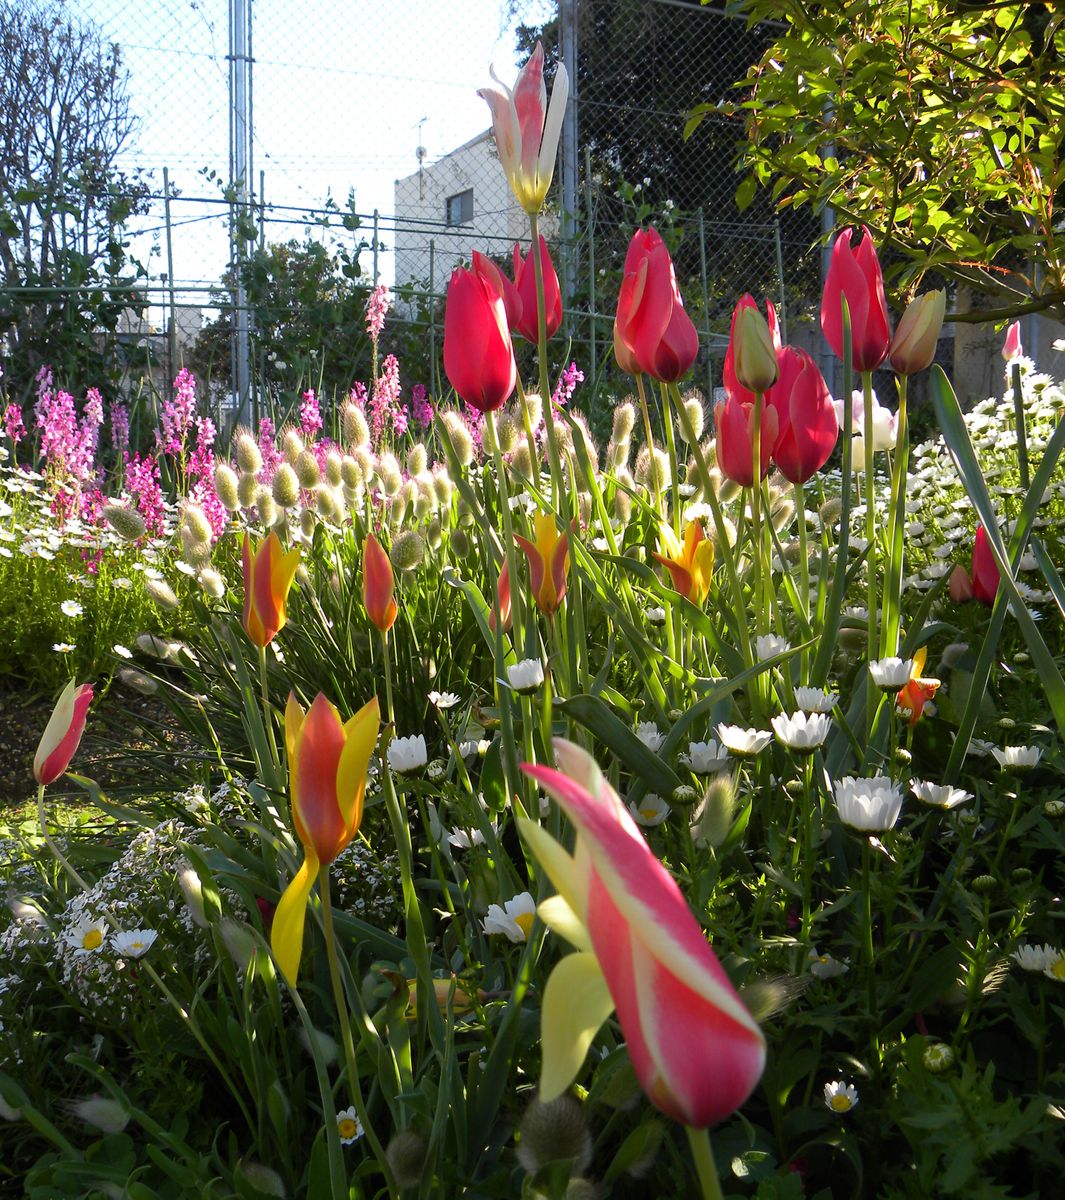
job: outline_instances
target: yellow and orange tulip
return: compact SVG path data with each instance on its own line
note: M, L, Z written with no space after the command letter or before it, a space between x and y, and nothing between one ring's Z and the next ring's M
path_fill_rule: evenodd
M253 550L249 535L245 533L243 548L244 597L243 624L249 639L260 648L267 646L284 626L287 620L286 607L287 599L300 559L299 547L285 552L276 533L272 531L257 549Z
M394 572L388 555L372 532L366 539L363 560L363 595L365 608L372 623L383 633L387 633L396 620L398 611L394 596Z
M294 696L290 694L285 715L285 734L289 768L290 799L294 828L304 850L304 862L279 901L271 928L271 945L280 969L289 983L295 986L302 950L306 904L320 868L328 865L353 840L361 822L368 766L379 734L380 714L376 696L344 724L335 706L320 692L306 714Z
M568 554L569 533L559 535L553 515L537 513L534 518L535 542L531 541L520 535L515 535L515 540L526 555L529 563L531 587L535 602L542 612L550 616L557 611L565 595L569 553Z
M694 604L703 605L710 587L714 557L714 547L712 542L706 539L700 522L690 521L686 526L683 546L668 525L662 525L661 535L664 554L654 553L654 558L670 572L674 589Z
M927 646L923 646L914 653L910 679L899 691L896 698L896 706L906 718L911 726L916 724L922 715L925 707L934 697L940 686L940 679L921 676L927 657Z

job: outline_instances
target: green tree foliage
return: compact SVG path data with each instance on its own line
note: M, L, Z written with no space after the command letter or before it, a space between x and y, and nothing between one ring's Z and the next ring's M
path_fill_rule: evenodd
M12 382L29 380L44 361L54 366L69 388L97 384L120 369L114 356L115 336L123 310L141 304L133 288L144 272L128 255L123 227L130 216L144 207L145 183L122 172L118 162L135 126L127 95L127 78L117 46L104 44L94 26L77 22L57 0L26 3L21 0L0 0L0 331L6 343L7 375Z
M1000 319L1034 310L1065 320L1065 238L1054 205L1063 181L1061 149L1065 105L1063 13L1044 3L968 3L963 0L847 0L817 4L799 0L740 0L732 6L756 21L771 17L789 24L748 73L745 99L730 109L746 113L748 144L742 159L747 173L737 190L740 203L750 203L763 184L781 209L831 205L842 221L865 222L895 258L894 283L905 292L930 270L983 293L991 315ZM692 111L689 134L721 106L704 104Z

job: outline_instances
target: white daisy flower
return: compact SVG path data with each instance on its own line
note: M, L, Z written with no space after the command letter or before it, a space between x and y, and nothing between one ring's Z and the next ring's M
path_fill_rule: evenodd
M795 699L797 707L801 710L812 713L830 713L840 698L837 692L828 692L821 689L810 687L795 687Z
M670 805L659 795L652 793L647 793L639 803L631 802L628 806L629 811L638 824L645 827L655 827L663 823L671 813Z
M776 635L768 634L757 636L755 644L755 650L757 659L764 662L791 649L791 644L787 639Z
M823 744L831 728L831 722L828 716L822 713L805 714L801 711L789 716L783 713L771 719L771 724L778 739L784 746L799 753L810 754Z
M857 1090L853 1084L846 1084L841 1081L825 1083L824 1092L825 1103L831 1112L841 1115L848 1113L855 1107L859 1099Z
M76 618L82 615L83 611L82 605L73 600L64 600L60 606L63 614L71 618Z
M427 750L424 735L413 735L406 737L393 739L389 744L387 752L388 763L391 769L400 773L411 773L424 767L427 762Z
M157 930L139 929L130 931L122 931L114 935L112 946L116 954L125 958L140 958L150 949L158 936Z
M811 975L820 980L826 980L834 978L846 973L850 968L846 961L839 960L828 954L821 954L813 947L806 958Z
M107 930L106 923L101 919L94 919L88 915L84 915L76 925L65 934L65 941L73 952L74 956L79 957L98 951L105 943L107 936Z
M658 625L664 624L667 615L664 607L655 606L657 607L650 607L644 610L644 615L649 623Z
M53 651L64 654L70 653L76 650L76 645L67 643L55 643L53 646Z
M1062 957L1061 951L1048 944L1041 945L1022 944L1009 955L1021 969L1032 972L1046 972L1058 960Z
M763 731L722 723L717 726L717 734L723 747L732 754L741 757L754 757L767 747L772 740L773 735L771 731Z
M118 656L127 660L132 659L133 655L131 650L124 645L116 643L112 648L113 652Z
M876 832L891 829L897 821L901 809L902 795L897 785L888 777L858 778L846 777L833 783L833 794L840 820L850 827L865 832Z
M512 943L518 944L527 942L536 914L536 904L531 894L527 891L514 896L503 905L493 904L489 905L482 927L486 935L505 934Z
M429 702L436 708L443 711L454 707L460 703L460 698L457 694L450 692L445 692L431 691L428 695Z
M636 729L636 736L646 747L654 753L658 753L666 737L658 729L654 722L641 722Z
M342 1146L351 1144L363 1136L364 1129L354 1105L337 1113L337 1130Z
M973 795L969 792L951 785L937 785L931 782L914 779L911 783L911 789L914 795L923 803L930 806L945 809L952 809L973 799Z
M484 833L478 829L468 829L457 828L447 834L446 841L453 847L457 849L468 849L485 843Z
M914 663L912 658L904 660L898 657L891 657L879 660L869 661L869 671L875 685L883 691L896 691L902 688L910 680Z
M999 764L1001 769L1022 771L1037 766L1042 756L1042 749L1038 747L1017 746L1005 748L1001 750L996 747L992 747L990 752Z
M728 764L728 751L712 738L709 742L690 742L686 756L682 756L692 772L698 775L708 775L723 770Z
M527 694L535 691L543 685L545 676L542 662L538 659L531 658L522 660L507 667L507 679L510 686L514 691Z

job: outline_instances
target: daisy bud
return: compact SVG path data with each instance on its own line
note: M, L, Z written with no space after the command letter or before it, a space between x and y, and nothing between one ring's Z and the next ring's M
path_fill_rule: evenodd
M996 879L993 875L985 874L974 877L971 883L971 887L973 892L978 895L986 895L995 891L998 885Z
M271 490L274 501L283 509L294 507L299 498L300 482L296 472L290 464L286 462L279 466L272 481Z
M255 505L259 521L265 528L269 528L277 524L280 515L273 491L265 486L260 486L255 498Z
M330 450L326 456L325 469L324 473L326 481L332 488L339 488L343 482L342 471L342 458L335 450Z
M220 461L215 465L214 476L214 484L216 493L220 502L230 512L236 512L241 506L238 490L238 477L231 467L225 462Z
M447 411L443 416L444 425L453 446L457 459L462 466L469 466L474 457L474 444L469 432L459 413L452 411Z
M629 439L635 425L636 409L634 403L630 400L626 400L615 409L613 415L611 440L620 443Z
M285 460L290 466L294 466L297 460L305 449L303 441L296 429L289 428L284 431L282 442L282 450Z
M683 401L684 409L687 416L687 423L690 427L695 440L698 441L702 436L705 424L705 417L704 400L701 394L697 392L691 392ZM688 433L684 422L679 422L678 434L684 442L688 443Z
M955 1056L953 1049L944 1042L932 1042L927 1045L923 1055L923 1062L926 1069L933 1074L939 1074L949 1069L954 1064Z
M317 459L312 451L304 448L297 457L294 464L295 473L301 487L305 489L312 489L318 484L321 474Z
M249 508L255 503L255 499L260 487L257 477L253 474L247 473L240 476L237 487L238 502L242 508Z
M204 593L215 599L221 599L225 592L225 583L223 577L213 568L208 567L202 570L198 577L198 581Z
M237 433L235 441L235 455L238 468L243 473L255 476L262 470L263 464L261 452L257 442L248 430L242 430Z
M592 1152L592 1143L582 1107L574 1097L568 1094L547 1103L536 1100L527 1108L519 1126L518 1160L528 1173L534 1173L549 1163L565 1160L570 1161L572 1173L578 1174L590 1164Z
M403 1189L417 1187L424 1173L427 1159L428 1146L425 1139L414 1130L406 1130L398 1133L392 1138L386 1149L386 1158L399 1188Z
M190 504L185 508L182 519L183 526L191 532L196 542L209 542L212 536L212 528L202 508L198 505Z
M696 846L717 849L724 843L731 827L735 804L735 793L731 775L719 774L709 783L699 808L695 811L690 833Z
M109 504L104 507L103 514L109 525L122 537L128 541L136 541L145 535L146 531L145 523L137 511L121 504Z
M145 581L145 592L161 607L168 610L173 610L179 608L179 601L170 586L163 580L150 579Z
M346 444L353 448L366 445L370 440L370 430L364 413L361 407L349 400L344 406L342 413L342 423L343 437Z
M390 555L393 565L398 569L406 571L414 571L423 563L425 555L425 541L419 533L413 530L406 530L398 535L393 542Z

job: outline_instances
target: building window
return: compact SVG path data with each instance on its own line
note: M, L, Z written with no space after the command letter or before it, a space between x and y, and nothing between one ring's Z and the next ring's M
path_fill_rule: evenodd
M473 192L471 188L463 192L447 197L445 208L445 216L446 224L450 226L468 224L473 221Z

